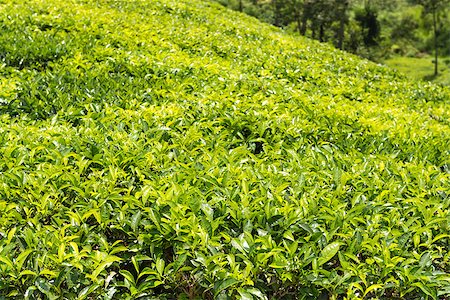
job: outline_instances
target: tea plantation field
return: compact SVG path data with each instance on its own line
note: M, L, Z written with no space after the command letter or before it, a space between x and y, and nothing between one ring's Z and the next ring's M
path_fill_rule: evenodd
M0 299L450 299L450 89L411 80L391 70L307 39L291 36L251 18L203 0L152 0L145 1L87 0L0 0Z

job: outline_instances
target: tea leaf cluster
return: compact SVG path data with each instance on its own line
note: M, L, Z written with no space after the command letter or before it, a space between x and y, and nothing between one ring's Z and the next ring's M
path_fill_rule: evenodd
M206 1L156 0L152 1L8 0L0 3L0 299L307 299L311 298L348 299L442 299L450 293L450 215L450 93L447 88L408 80L391 70L310 40L287 35L279 30Z

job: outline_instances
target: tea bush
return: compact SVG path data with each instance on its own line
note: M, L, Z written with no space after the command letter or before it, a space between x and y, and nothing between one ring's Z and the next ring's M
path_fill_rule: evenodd
M2 0L0 8L0 299L371 299L447 299L450 292L449 218L450 194L450 93L448 88L409 80L389 69L307 39L298 38L207 1L189 0L121 1L45 0Z

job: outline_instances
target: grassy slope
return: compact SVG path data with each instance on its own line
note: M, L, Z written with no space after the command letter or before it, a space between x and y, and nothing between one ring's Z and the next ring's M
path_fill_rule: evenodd
M421 58L407 57L393 57L388 59L384 62L386 65L406 74L412 78L420 80L433 80L434 83L440 83L444 85L450 85L450 68L447 61L450 58L440 58L438 67L439 69L439 75L436 77L433 76L434 72L434 68L433 59L431 56Z
M0 1L1 113L0 146L0 298L54 296L135 298L139 295L194 297L291 298L331 296L396 298L444 297L449 291L449 173L450 115L448 90L424 83L413 83L392 71L309 40L291 37L269 26L204 1L58 1L17 1Z

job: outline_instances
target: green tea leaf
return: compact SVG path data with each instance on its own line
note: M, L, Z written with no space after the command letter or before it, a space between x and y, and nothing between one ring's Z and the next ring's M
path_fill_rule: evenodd
M372 284L374 285L370 285L364 292L364 297L371 292L377 289L383 288L384 287L380 284Z
M1 262L7 265L10 269L14 269L14 265L12 261L6 257L2 256L0 256L0 262Z
M240 281L233 278L229 278L224 280L223 280L216 283L214 287L214 293L215 297L223 291L239 283L240 283Z
M23 265L25 262L29 254L30 254L34 251L32 249L28 249L19 254L19 255L15 261L15 265L17 270L20 271L22 269Z
M110 255L109 255L99 264L91 275L88 276L93 280L95 280L104 269L105 271L105 268L112 264L112 263L121 261L122 259L116 256Z
M431 297L431 298L436 300L437 299L437 295L436 291L420 282L416 282L411 285L419 287L425 294Z
M162 259L158 258L156 261L156 268L158 272L161 276L164 274L165 261Z
M141 211L138 211L132 216L131 221L131 227L133 231L136 231L141 219Z
M334 242L332 243L327 245L320 253L320 255L318 261L318 266L320 266L324 264L333 258L339 250L341 244L338 242Z

